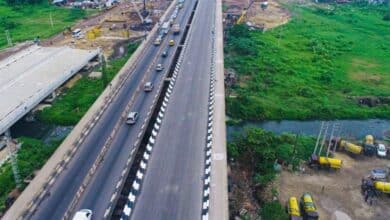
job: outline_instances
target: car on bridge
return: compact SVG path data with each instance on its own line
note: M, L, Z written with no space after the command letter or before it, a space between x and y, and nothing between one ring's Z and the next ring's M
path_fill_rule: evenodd
M165 58L166 57L168 56L168 50L167 50L163 51L163 52L161 56Z
M164 68L160 62L158 65L157 63L156 70L158 72L159 72L163 70Z
M169 46L174 46L175 45L175 41L174 40L170 40L169 42Z
M153 90L153 83L151 82L146 82L144 85L144 90L145 92L149 92Z
M77 211L73 218L72 220L91 220L92 218L92 210L88 209L84 209Z
M136 123L136 122L138 118L138 113L136 112L129 112L127 116L126 123L131 125Z

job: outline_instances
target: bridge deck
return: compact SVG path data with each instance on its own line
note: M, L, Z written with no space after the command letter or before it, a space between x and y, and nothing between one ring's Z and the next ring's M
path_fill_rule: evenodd
M57 88L81 69L94 57L98 54L98 50L89 51L85 50L74 49L67 47L46 47L32 46L12 56L0 61L0 134L7 130L11 126L50 94Z

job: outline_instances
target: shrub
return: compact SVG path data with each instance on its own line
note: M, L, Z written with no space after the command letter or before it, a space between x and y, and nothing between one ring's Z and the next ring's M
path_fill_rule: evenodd
M261 209L261 215L262 219L267 220L287 220L289 219L287 214L282 206L279 202L273 201L275 202L268 202L264 203Z

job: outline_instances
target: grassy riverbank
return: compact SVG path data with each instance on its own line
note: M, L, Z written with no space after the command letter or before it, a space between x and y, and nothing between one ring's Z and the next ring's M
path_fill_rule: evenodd
M328 8L321 6L301 6L289 5L288 7L294 16L288 24L263 33L259 31L249 31L243 26L236 26L228 32L225 48L225 60L226 68L234 70L238 76L238 81L230 90L231 96L227 98L227 112L230 117L237 119L267 120L274 119L320 119L343 118L390 118L390 21L386 20L386 15L390 15L390 7L386 6L340 5L332 5ZM363 105L359 104L360 99L364 101Z

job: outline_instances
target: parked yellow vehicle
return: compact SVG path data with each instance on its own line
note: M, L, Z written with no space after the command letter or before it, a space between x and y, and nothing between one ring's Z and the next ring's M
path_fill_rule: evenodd
M374 137L371 135L366 135L365 138L364 142L365 144L369 144L373 145L374 143Z
M302 217L298 201L296 197L290 197L288 202L287 205L287 211L289 215L291 220L302 220Z
M346 141L342 140L340 143L340 147L346 151L347 151L353 154L361 154L363 150L363 147L356 145Z
M328 167L336 169L340 169L342 165L342 160L334 158L324 157L320 156L322 157L319 157L319 164L325 167Z
M311 220L318 220L319 217L317 211L313 198L311 194L307 192L305 192L302 196L300 201L301 209L303 210L304 214L304 219Z
M390 182L376 181L374 183L374 187L375 189L380 191L381 192L388 194L390 193Z
M327 168L340 169L342 165L342 160L335 158L331 158L322 156L312 155L309 159L309 166L313 168Z

